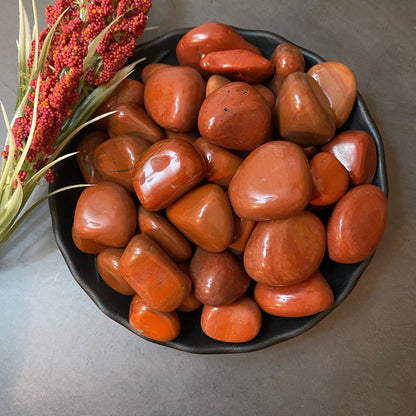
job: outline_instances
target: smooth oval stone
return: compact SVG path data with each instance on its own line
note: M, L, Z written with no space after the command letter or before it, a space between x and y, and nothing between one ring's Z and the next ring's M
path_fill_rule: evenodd
M114 109L121 104L130 104L144 107L144 84L139 81L129 78L127 78L122 81L99 108L94 115L94 117L116 110ZM104 130L108 130L109 116L95 122L96 127Z
M129 322L134 329L147 338L163 342L171 341L179 336L181 327L179 317L175 311L165 313L153 310L141 299L139 295L135 295L131 302L129 310Z
M88 254L97 254L101 251L108 247L107 246L103 244L95 242L94 240L80 237L77 233L74 227L72 227L72 239L74 243L75 246L81 251Z
M144 97L145 107L149 115L156 123L164 128L171 130L185 132L196 130L197 126L198 114L200 107L205 97L205 83L200 73L193 68L182 66L171 66L155 71L146 83Z
M243 82L232 82L217 89L208 96L201 105L198 121L198 127L201 135L211 142L218 145L229 149L242 150L251 150L265 142L268 138L271 122L271 114L267 103L261 94L252 86Z
M245 293L249 286L250 278L243 269L239 260L231 252L227 251L216 253L210 252L197 247L191 259L189 270L189 274L193 283L195 297L202 303L206 305L219 306L231 303L238 299Z
M127 134L140 137L151 143L154 143L164 138L164 132L149 116L143 107L131 104L121 104L115 108L116 112L109 117L109 122L108 131L110 137L118 136Z
M230 251L237 255L241 255L244 251L247 242L256 223L255 221L241 218L235 215L234 216L234 234L232 242L229 247Z
M121 274L119 269L119 265L120 259L123 253L123 248L117 248L107 247L98 254L96 258L97 270L100 276L105 282L108 285L114 290L124 295L134 295L135 291L128 284L124 279Z
M256 221L261 221L288 217L302 211L309 201L311 195L312 181L308 161L301 147L293 143L284 141L272 141L264 144L251 152L240 166L229 185L229 196L234 211L239 217Z
M375 143L372 137L364 131L360 130L350 130L338 134L328 143L322 147L323 151L328 152L334 155L348 171L351 185L370 184L374 177L377 166L377 151Z
M214 183L226 189L228 188L229 183L243 160L242 158L232 153L221 147L209 142L205 137L200 137L193 143L205 160L207 167L207 172L205 178L208 182Z
M304 147L303 150L305 153L305 154L309 161L310 160L318 153L320 152L320 147L318 146L306 146L308 147Z
M339 200L344 195L348 188L349 184L349 177L348 172L340 162L331 154L327 152L319 152L311 159L310 164L312 179L312 194L310 204L318 206L324 206L332 204Z
M283 82L287 76L295 72L305 72L305 63L303 55L299 49L295 45L288 43L281 43L274 50L270 59L275 68L275 71L278 75L279 79Z
M136 193L140 201L145 208L154 211L163 209L175 201L199 183L206 176L206 165L203 158L193 145L193 144L181 139L166 139L153 144L142 157L136 167L136 171L133 180L133 185Z
M103 131L92 131L84 136L80 141L77 147L76 159L82 175L86 183L92 184L97 183L102 181L102 179L95 169L93 162L93 153L96 147L103 142L108 139L107 133Z
M363 184L351 189L338 201L328 221L327 228L327 237L328 255L334 261L348 264L360 262L368 257L375 251L381 240L386 226L387 218L387 200L385 195L381 189L374 185Z
M215 51L207 54L200 62L200 67L205 71L211 74L219 74L227 77L234 81L240 81L252 84L259 84L272 77L274 73L274 66L269 60L260 55L244 49L232 49L230 50Z
M162 68L164 68L170 66L169 64L160 63L154 62L155 63L150 63L144 66L142 70L141 71L141 78L143 83L146 84L148 80L154 72Z
M287 286L270 286L263 283L257 283L254 292L254 299L263 311L274 316L289 317L298 317L309 316L323 311L329 308L333 303L334 299L334 295L329 285L318 269L308 278L302 282Z
M222 188L214 184L207 184L194 189L167 208L166 213L169 220L191 241L198 246L208 251L219 252L226 250L233 238L233 214L226 194Z
M176 262L183 262L189 259L192 253L192 249L189 243L181 233L176 230L174 226L164 217L160 213L149 211L141 205L138 210L138 220L140 231L151 238L158 243L161 248Z
M339 128L346 122L352 110L356 98L357 88L357 84L355 76L349 67L339 62L322 62L311 67L307 73L316 80L328 98L335 117L336 127Z
M140 296L147 305L153 309L160 312L171 312L178 308L189 295L191 291L192 285L190 278L184 273L179 268L176 264L163 250L156 242L149 237L143 234L138 234L132 238L125 249L121 258L119 267L121 274L126 281Z
M108 181L117 183L123 186L130 192L134 191L132 183L132 179L135 171L134 168L142 155L150 146L149 142L139 137L127 135L113 137L105 141L96 147L93 154L93 163L97 172L103 181Z
M218 22L208 22L189 30L178 42L176 48L176 54L180 65L184 65L192 67L202 72L199 64L201 59L210 52L233 49L245 49L261 55L261 51L254 45L245 40L238 32L229 26Z
M258 334L260 330L262 321L261 312L258 306L252 299L244 294L240 299L230 304L217 307L206 305L203 306L201 317L201 327L204 333L209 337L219 341L239 343L247 342L255 338Z
M209 77L206 83L206 90L205 95L206 97L218 88L231 82L233 82L232 81L224 76L218 74L214 74Z
M313 272L319 268L325 253L326 241L326 235L325 228L321 220L313 213L306 211L302 212L288 218L257 223L247 243L244 253L244 266L246 271L253 280L271 285L288 285L300 282L308 278Z
M202 303L197 299L193 293L192 292L178 308L177 310L180 312L192 312L196 310L202 306Z
M73 225L76 233L82 238L93 240L97 243L112 247L124 247L135 233L137 222L137 216L136 207L133 198L125 188L118 184L110 182L100 182L99 184L88 187L82 191L76 205Z
M303 146L317 145L321 145L329 141L335 135L335 119L331 108L328 99L317 82L308 74L300 72L296 72L288 76L282 84L279 94L276 101L276 115L275 119L276 125L276 130L280 132L281 137L287 140L294 142Z

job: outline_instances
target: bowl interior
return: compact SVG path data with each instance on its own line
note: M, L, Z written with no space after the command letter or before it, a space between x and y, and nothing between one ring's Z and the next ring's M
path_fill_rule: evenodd
M335 302L330 309L312 316L301 318L280 318L263 313L263 323L259 335L250 342L238 344L220 342L207 337L200 328L200 310L190 313L180 313L182 330L178 338L169 342L149 341L191 353L240 353L262 349L303 333L320 321L342 302L352 290L371 259L371 257L362 262L350 265L338 264L325 257L320 269L334 292ZM58 246L74 278L100 309L112 319L143 338L140 334L131 327L128 321L128 314L131 297L119 294L106 285L97 273L95 255L90 255L80 252L72 243L71 230L76 203L82 189L76 189L60 193L48 199L55 238ZM378 155L378 166L373 183L378 186L387 194L388 188L383 146L380 135L359 93L353 110L348 120L341 130L365 130L375 139ZM137 47L132 61L146 56L146 60L138 65L132 77L140 79L141 68L149 62L162 62L172 64L177 64L175 49L177 43L188 29L180 29L166 34L154 40ZM74 157L55 165L55 182L49 186L51 191L70 185L84 183ZM277 45L288 40L270 32L236 29L241 35L261 49L265 57L269 58ZM323 61L321 57L298 46L304 55L307 68ZM75 138L66 149L67 153L75 150L79 139Z

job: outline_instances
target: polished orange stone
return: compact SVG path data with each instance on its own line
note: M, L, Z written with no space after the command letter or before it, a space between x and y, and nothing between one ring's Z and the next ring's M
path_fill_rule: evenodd
M136 193L142 205L147 209L154 211L164 209L202 181L206 174L206 165L202 156L194 146L190 142L180 139L166 139L153 144L142 157L136 166L136 170L133 179L133 185Z
M143 107L130 104L121 104L115 108L116 113L112 114L109 118L109 124L108 128L109 136L111 137L123 135L134 135L146 140L151 143L154 143L161 140L165 137L163 130L148 115Z
M334 299L334 295L329 285L318 269L308 278L302 282L286 286L270 286L263 283L257 283L255 288L254 295L255 300L262 310L271 315L285 317L298 317L309 316L327 310L333 303Z
M205 83L200 73L193 68L185 66L169 66L158 70L154 72L145 85L144 99L145 107L150 117L159 125L164 128L175 131L185 132L194 131L197 127L198 113L201 105L205 97Z
M336 125L337 128L341 127L347 120L351 112L356 99L357 87L356 79L354 73L346 65L339 62L323 62L315 65L309 69L307 73L313 77L318 83L328 98L335 117Z
M171 341L179 336L181 327L179 317L175 311L165 313L153 310L141 299L139 295L135 295L131 302L129 312L129 321L132 327L142 335L150 339L162 342Z
M272 77L274 73L274 66L268 59L260 55L244 49L232 49L230 50L214 51L207 54L200 60L200 67L205 71L211 74L218 74L223 75L232 80L246 82L250 84L259 84Z
M96 147L103 142L108 139L107 133L103 131L92 131L81 138L77 148L76 160L82 175L86 183L92 184L97 183L102 181L102 179L95 169L93 162L93 153Z
M208 22L189 30L178 42L176 48L176 53L179 63L182 65L190 66L202 72L200 68L200 60L209 53L215 51L219 51L233 49L244 49L249 50L257 54L261 55L261 51L254 45L245 40L238 32L229 26L218 22Z
M228 251L217 253L210 252L197 247L192 257L189 268L189 274L193 283L195 297L201 302L206 305L219 306L231 303L239 298L245 293L251 280L244 270L238 258Z
M142 138L130 135L122 135L113 137L103 142L96 147L93 154L93 163L99 176L105 181L115 182L123 186L130 192L134 192L132 181L133 176L135 172L134 167L144 152L150 147L150 143Z
M334 136L336 127L334 115L329 103L328 99L317 82L308 74L300 72L295 72L288 76L282 84L276 103L276 118L275 116L276 129L282 138L299 144L303 146L316 145L321 145L327 142Z
M253 86L243 82L232 82L218 88L207 97L202 104L200 109L198 121L198 127L201 135L211 142L218 145L229 149L242 150L251 150L265 142L269 137L271 121L271 114L267 103L261 94Z
M244 266L246 271L253 280L271 285L288 285L300 282L308 278L314 271L318 269L324 257L326 245L326 235L325 228L321 220L311 212L303 211L286 219L259 222L255 226L247 243L244 253Z
M310 166L312 178L312 194L310 204L318 206L323 206L332 204L339 200L344 195L348 188L349 184L349 177L348 172L340 162L331 154L327 152L319 152L314 156L310 162Z
M311 195L312 181L308 161L301 147L293 143L285 141L270 141L257 148L248 155L232 179L229 186L229 196L234 211L239 217L256 221L284 218L295 214L303 210L308 203Z
M130 104L144 107L144 84L141 82L130 78L126 78L120 83L107 99L99 108L94 115L95 117L115 110L116 107L122 104ZM96 127L104 130L108 129L109 118L107 117L95 122Z
M360 130L351 130L342 132L337 135L328 143L322 147L323 151L328 152L334 155L348 171L350 179L350 184L354 186L362 184L370 184L374 177L377 166L377 149L373 138L367 132Z
M192 190L167 208L166 213L169 220L192 242L202 248L208 251L219 252L226 250L233 238L233 213L226 194L222 188L214 184L207 184Z
M110 182L100 182L99 184L88 187L82 191L76 205L73 225L75 233L81 238L92 240L97 243L112 247L124 247L129 241L136 231L137 219L137 212L135 203L131 195L125 188L118 184Z
M260 310L257 304L252 299L245 295L240 298L231 304L216 307L207 305L203 306L201 317L201 327L203 331L208 337L221 341L238 343L247 342L255 338L258 334L261 328L262 319Z
M295 72L305 72L305 63L303 55L299 49L295 45L285 42L278 45L273 52L270 59L273 64L281 82L285 80L287 76Z
M227 150L210 142L202 136L193 142L194 145L204 158L207 166L207 172L205 178L208 182L215 183L223 188L227 189L230 182L236 171L243 161L242 158Z
M134 295L135 291L128 284L124 279L121 274L119 268L119 264L121 256L124 250L121 248L117 248L107 247L98 254L96 258L97 269L100 276L105 282L109 286L116 291L124 295Z
M178 308L177 310L180 312L192 312L196 310L202 306L202 303L197 299L193 293L191 293Z
M183 262L189 259L192 253L192 249L189 243L185 238L161 213L149 211L141 205L138 210L138 219L140 231L151 238L158 243L161 248L176 262Z
M162 312L171 312L178 308L190 294L192 286L190 278L184 273L179 268L176 264L163 250L156 242L149 237L143 234L138 234L133 237L125 249L121 258L119 267L121 274L125 280L140 296L148 306L157 311Z
M368 257L375 251L381 240L385 230L387 219L387 213L388 209L386 196L381 189L374 185L363 184L355 187L349 190L337 203L328 221L327 228L327 238L328 254L331 259L337 262L347 264L360 262Z

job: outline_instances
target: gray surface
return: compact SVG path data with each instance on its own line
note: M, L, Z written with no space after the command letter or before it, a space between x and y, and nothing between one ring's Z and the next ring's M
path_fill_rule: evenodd
M143 341L103 315L73 280L54 242L47 205L42 206L0 252L0 415L7 415L282 415L416 415L416 346L415 219L416 197L415 185L416 77L415 53L416 37L416 0L346 0L280 1L154 0L149 25L158 25L159 29L145 35L149 39L172 29L191 26L214 20L245 28L270 30L330 60L338 60L350 66L357 76L359 90L368 105L384 139L390 186L388 228L375 256L356 288L343 304L317 326L303 335L262 351L247 354L199 356L175 351ZM10 115L14 104L16 77L17 2L2 2L0 18L0 45L2 54L0 80L0 96ZM37 1L40 15L48 1Z

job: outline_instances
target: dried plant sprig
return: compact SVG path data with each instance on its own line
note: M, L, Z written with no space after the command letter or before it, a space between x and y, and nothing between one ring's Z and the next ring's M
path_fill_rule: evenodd
M145 28L151 0L59 0L45 8L46 28L40 33L38 22L35 0L32 0L34 27L30 28L28 16L21 0L19 0L18 85L15 115L10 123L2 105L7 132L6 144L1 154L3 158L0 171L0 246L7 240L15 229L33 208L21 214L31 194L43 177L49 182L53 182L54 178L51 167L68 155L59 157L67 143L86 125L93 114L115 89L123 79L130 75L138 61L125 67L128 58L133 54L137 38L141 36Z

